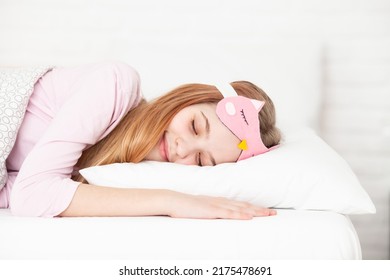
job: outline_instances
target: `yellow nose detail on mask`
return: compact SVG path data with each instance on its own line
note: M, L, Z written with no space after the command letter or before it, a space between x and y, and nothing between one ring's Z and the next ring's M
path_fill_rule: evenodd
M246 140L245 139L241 141L238 145L238 147L242 150L247 150L248 149Z

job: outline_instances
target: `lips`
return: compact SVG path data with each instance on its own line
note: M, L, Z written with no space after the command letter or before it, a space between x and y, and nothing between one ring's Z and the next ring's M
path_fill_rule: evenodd
M161 139L159 147L160 154L163 160L163 161L167 162L169 161L168 156L168 152L167 154L168 148L166 138L166 136L165 131Z

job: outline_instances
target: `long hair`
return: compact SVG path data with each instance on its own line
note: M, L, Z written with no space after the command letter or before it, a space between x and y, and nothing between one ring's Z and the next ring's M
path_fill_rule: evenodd
M222 99L222 95L215 86L204 84L186 84L172 90L166 94L150 102L144 100L124 117L113 131L103 139L83 152L76 165L77 169L87 168L86 167L116 163L130 162L137 163L143 160L156 145L173 118L179 111L191 105L202 103L216 103ZM274 104L267 94L261 89L252 83L245 81L238 81L231 84L239 95L266 102L259 114L261 126L261 137L263 142L268 148L278 144L281 138L280 131L275 127L276 120ZM76 174L71 178L77 181L85 182L85 180L80 174Z

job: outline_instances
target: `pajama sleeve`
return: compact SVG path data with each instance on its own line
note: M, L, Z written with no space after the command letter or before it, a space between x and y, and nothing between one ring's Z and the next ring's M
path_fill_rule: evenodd
M139 86L139 78L137 72L128 65L120 63L106 63L94 67L77 82L70 87L66 80L75 74L68 70L55 69L47 74L49 83L53 84L53 90L68 90L66 100L62 103L45 132L25 159L13 186L10 198L10 209L16 216L32 216L51 217L56 216L63 212L69 205L79 184L70 178L74 167L85 148L96 143L113 129L127 112L138 104L141 98Z

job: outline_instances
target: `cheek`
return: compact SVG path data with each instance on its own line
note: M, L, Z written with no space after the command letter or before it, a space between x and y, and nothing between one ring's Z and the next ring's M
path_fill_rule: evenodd
M185 132L188 131L188 128L190 121L186 120L188 119L184 117L180 117L179 115L176 115L168 126L167 131L171 133L180 134Z
M216 155L220 161L220 163L225 162L235 162L238 158L241 152L241 151L238 147L240 140L224 125L219 121L214 123L214 133L212 134L214 141L213 143Z

